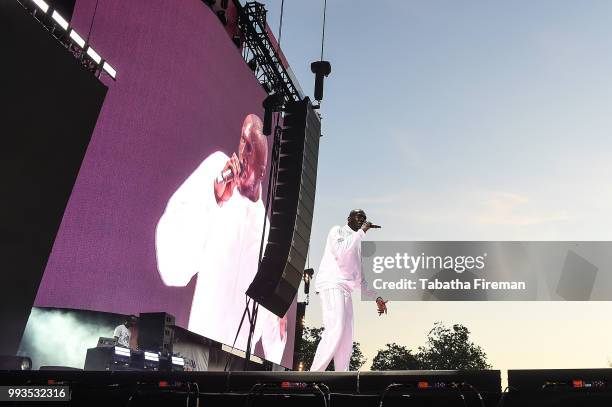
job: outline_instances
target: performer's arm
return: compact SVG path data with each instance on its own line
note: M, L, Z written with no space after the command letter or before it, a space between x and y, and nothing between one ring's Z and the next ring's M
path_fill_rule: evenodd
M379 316L383 314L383 313L387 314L387 308L386 303L389 301L385 301L383 298L376 290L370 289L362 271L360 288L361 288L362 297L365 297L366 299L376 301L377 309Z
M386 303L389 302L384 300L380 293L375 290L368 287L368 282L366 280L362 269L361 274L361 279L360 286L363 298L364 296L366 299L376 301L377 306L377 310L380 317L383 313L387 314L387 308Z
M360 288L361 290L362 296L370 300L374 300L381 295L375 290L371 289L368 287L368 283L364 276L363 271L362 271Z
M281 363L283 354L287 343L287 316L280 318L264 308L260 308L258 312L258 317L256 329L254 336L253 343L257 343L260 338L264 352L265 358L276 363Z
M158 271L163 282L169 286L185 286L197 271L199 253L202 249L196 244L202 242L197 230L193 226L194 220L188 205L179 205L173 208L168 208L158 223L156 234L156 247Z
M113 334L115 342L115 344L117 344L119 339L119 326L117 326L114 330Z
M198 271L202 263L202 255L208 236L210 225L214 220L214 211L218 210L213 184L215 178L220 169L227 160L227 156L222 153L214 153L203 162L187 179L179 188L170 199L164 213L160 219L156 231L156 250L158 271L164 283L169 286L185 286Z

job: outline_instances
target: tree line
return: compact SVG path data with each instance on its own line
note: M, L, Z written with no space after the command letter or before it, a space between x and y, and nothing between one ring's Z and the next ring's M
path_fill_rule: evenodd
M450 328L437 321L427 335L424 346L419 346L416 352L405 346L395 343L387 343L383 349L379 349L372 361L370 369L375 371L392 370L474 370L491 368L484 350L469 339L469 329L460 324L455 324ZM296 356L306 370L310 367L323 332L325 328L311 328L305 327L303 333L302 341ZM361 351L359 342L353 342L353 350L350 363L350 370L359 370L366 364L367 360ZM334 370L333 359L326 370Z

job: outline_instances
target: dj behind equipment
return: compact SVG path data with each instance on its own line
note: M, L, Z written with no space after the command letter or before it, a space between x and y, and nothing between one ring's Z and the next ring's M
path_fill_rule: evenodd
M95 371L185 371L192 370L193 361L172 352L173 329L174 317L165 313L142 313L140 319L133 315L128 316L124 323L114 329L114 338L100 337L97 346L87 350L84 369ZM134 346L134 337L137 331L139 347Z

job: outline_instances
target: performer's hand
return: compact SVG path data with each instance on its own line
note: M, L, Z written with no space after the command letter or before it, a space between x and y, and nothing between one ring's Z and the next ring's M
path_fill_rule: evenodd
M361 229L365 232L367 232L370 228L372 223L367 221L364 221L361 227Z
M386 301L381 297L379 297L376 299L377 311L379 315L379 316L383 314L387 314L387 307L386 305L388 301Z
M221 171L222 173L231 168L232 173L236 175L234 177L232 180L225 182L225 181L218 183L215 179L214 184L214 191L217 202L220 205L230 199L237 184L237 180L240 173L240 163L238 158L235 153L234 153L226 163L224 167Z
M281 341L285 341L285 340L287 333L287 318L286 314L283 318L279 318L279 325L280 335Z

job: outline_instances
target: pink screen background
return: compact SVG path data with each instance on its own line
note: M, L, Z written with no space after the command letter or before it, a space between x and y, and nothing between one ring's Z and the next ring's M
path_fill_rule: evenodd
M194 286L193 281L186 287L166 287L157 273L155 250L155 227L171 195L208 155L220 150L229 155L237 150L242 121L247 114L254 113L263 118L262 102L266 95L216 16L199 0L183 0L172 2L161 0L106 0L99 2L90 38L91 46L117 70L117 82L103 78L109 89L50 256L34 306L85 309L125 314L164 311L174 315L178 325L187 326ZM85 38L89 30L96 0L77 0L71 25ZM290 367L292 363L295 321L295 304L289 314L287 347L281 364Z

